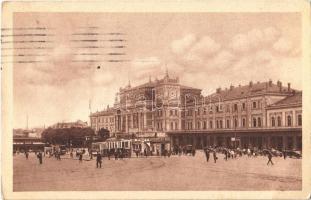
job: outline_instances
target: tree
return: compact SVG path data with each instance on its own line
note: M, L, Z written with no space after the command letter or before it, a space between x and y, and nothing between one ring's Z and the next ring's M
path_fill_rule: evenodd
M67 146L71 145L74 147L83 146L85 143L85 138L88 136L95 136L94 131L90 128L79 128L73 127L71 128L55 129L49 128L44 130L42 134L42 137L43 141L51 144L62 145L67 145Z
M105 129L106 128L102 128L98 131L98 135L102 138L105 139L109 138L110 134L109 130Z

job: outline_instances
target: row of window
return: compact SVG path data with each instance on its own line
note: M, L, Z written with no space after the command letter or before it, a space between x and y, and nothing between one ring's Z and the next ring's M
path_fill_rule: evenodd
M108 117L110 118L105 117L107 118L103 117L100 117L96 118L92 118L92 123L96 123L96 121L100 123L105 123L103 122L108 123L108 122L113 123L114 121L114 117Z
M274 127L278 127L282 126L282 121L281 116L276 116L278 117L271 117L271 126ZM291 115L287 115L289 116L286 116L286 126L293 126L293 120ZM302 115L300 114L298 115L297 116L297 124L298 126L302 126Z

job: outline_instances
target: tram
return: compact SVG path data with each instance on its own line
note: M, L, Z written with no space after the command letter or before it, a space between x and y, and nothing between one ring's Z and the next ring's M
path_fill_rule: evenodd
M127 139L108 139L107 141L103 142L97 142L92 144L92 152L99 152L104 156L108 156L108 154L112 155L117 151L122 151L124 157L131 157L132 149L132 141Z

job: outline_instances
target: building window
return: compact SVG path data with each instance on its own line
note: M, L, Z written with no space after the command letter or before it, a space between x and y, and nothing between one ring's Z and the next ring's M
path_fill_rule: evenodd
M170 127L171 131L172 130L174 129L173 124L173 122L171 122Z
M219 123L221 129L222 127L223 129L223 125L222 120L219 121L220 125Z
M245 103L242 103L242 110L245 110Z
M236 104L234 104L234 111L237 111L238 109L238 105Z
M298 116L298 126L302 126L302 115L300 113Z
M175 127L176 131L178 128L178 124L179 123L175 122Z
M213 126L213 121L210 121L210 127L212 130Z
M257 102L253 102L252 106L254 110L255 109L257 108Z
M175 116L179 115L178 114L176 109L175 112Z
M238 127L238 120L236 119L234 119L234 126L237 127Z
M287 124L288 126L292 126L292 120L291 116L287 116Z
M226 107L226 112L230 112L230 108L229 103Z
M201 128L200 125L202 123L198 122L197 124L197 128L200 129Z
M282 123L281 122L281 117L279 115L277 118L277 125L280 127Z
M275 127L275 118L273 116L271 119L271 123L272 127Z
M207 126L206 121L204 121L203 124L203 129L206 129L207 128L206 124Z
M173 114L173 110L170 110L170 116L174 115Z
M258 127L261 127L261 119L262 118L258 117Z
M230 128L230 122L228 118L226 121L226 128Z
M242 126L245 127L246 127L246 119L244 117L242 120Z
M253 127L256 127L257 125L257 123L256 118L253 118Z
M219 122L220 121L216 120L216 127L218 130L219 126Z

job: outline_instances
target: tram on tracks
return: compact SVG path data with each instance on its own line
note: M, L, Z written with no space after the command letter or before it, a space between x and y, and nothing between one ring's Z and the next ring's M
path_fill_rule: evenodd
M97 142L92 144L92 152L99 152L104 156L112 155L117 151L122 151L123 156L126 157L131 157L132 149L132 141L127 139L108 139L107 141L101 142Z

